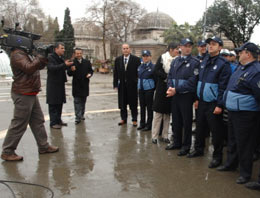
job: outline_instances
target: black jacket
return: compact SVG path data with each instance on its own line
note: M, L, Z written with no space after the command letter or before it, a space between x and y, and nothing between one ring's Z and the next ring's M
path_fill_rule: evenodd
M81 63L76 59L74 59L74 65L76 68L75 72L70 69L67 72L69 76L73 76L72 85L72 95L75 97L87 97L89 94L89 78L87 78L85 77L89 74L93 75L92 65L91 64L89 60L84 59L83 58Z
M46 98L48 104L59 104L66 103L65 88L65 82L67 82L67 79L65 71L67 67L64 62L63 58L59 57L56 53L52 53L48 58L47 71L47 87L46 85L47 90L47 94Z
M118 88L118 99L119 107L120 109L124 107L126 105L125 100L130 106L137 107L137 87L138 77L137 70L141 63L140 58L137 57L133 55L130 55L128 62L127 70L125 72L125 68L123 60L123 56L121 56L117 57L115 61L115 65L113 73L114 76L113 81L113 86L114 88Z
M167 98L166 96L167 86L167 74L163 68L162 59L161 55L158 59L154 69L154 75L157 80L156 87L155 95L153 105L153 110L156 112L166 114L170 114L171 112L171 97Z

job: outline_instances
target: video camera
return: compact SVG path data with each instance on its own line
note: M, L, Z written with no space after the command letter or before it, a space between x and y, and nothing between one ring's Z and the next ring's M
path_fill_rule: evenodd
M33 52L34 49L37 53L38 53L46 57L53 51L53 46L51 45L42 45L38 44L37 46L33 44L33 41L38 40L41 38L41 35L39 35L23 31L16 30L19 25L19 23L17 23L16 22L14 30L13 28L5 28L2 30L6 33L0 36L0 45L3 46L10 48L18 48L24 50L29 54ZM4 22L2 19L2 27L4 26Z

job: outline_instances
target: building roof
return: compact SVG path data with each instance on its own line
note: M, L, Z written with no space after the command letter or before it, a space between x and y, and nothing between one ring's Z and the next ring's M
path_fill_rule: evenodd
M151 29L157 29L164 30L169 29L169 28L175 21L168 15L164 13L158 11L156 12L152 12L145 15L140 21L137 25L136 29L138 30Z
M140 45L141 46L146 45L144 46L155 45L167 45L163 43L158 40L150 39L145 39L143 40L138 40L130 42L129 43L130 47L132 45L136 46Z

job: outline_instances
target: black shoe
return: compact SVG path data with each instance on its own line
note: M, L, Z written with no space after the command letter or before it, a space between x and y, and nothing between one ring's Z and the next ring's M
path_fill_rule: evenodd
M170 150L181 149L181 146L178 146L174 144L171 144L167 145L168 146L164 149L166 150Z
M62 121L61 121L60 125L63 126L68 126L68 124Z
M81 121L80 120L76 120L75 123L75 125L78 125Z
M239 176L237 180L236 181L237 184L244 184L248 182L249 182L250 179L248 178L242 177L244 176Z
M150 131L151 129L151 127L144 127L144 128L140 130L142 131Z
M237 168L230 167L223 165L224 166L220 166L215 170L222 171L224 172L225 171L235 171L236 169Z
M63 127L60 125L56 124L49 127L52 127L50 128L57 129L61 129Z
M196 150L188 154L187 155L188 158L192 158L202 156L204 155L204 153L200 151L196 151Z
M118 124L120 126L125 125L127 122L125 120L121 120Z
M161 141L169 144L170 142L171 141L167 138L162 138L162 140Z
M85 117L81 117L81 120L85 120Z
M157 144L157 139L152 139L152 143L155 144Z
M141 126L141 124L137 129L137 130L141 130L145 128L145 126Z
M244 185L246 186L246 187L253 190L260 190L260 182L250 182Z
M196 134L196 129L194 129L193 131L192 129L192 134Z
M210 168L215 168L221 165L222 161L218 159L213 159L208 166Z
M180 156L184 156L188 154L189 152L189 150L180 150L180 152L176 155Z

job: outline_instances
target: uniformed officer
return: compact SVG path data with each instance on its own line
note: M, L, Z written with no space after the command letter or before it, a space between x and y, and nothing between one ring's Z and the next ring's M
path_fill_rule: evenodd
M260 65L257 59L259 52L258 47L254 43L248 42L236 50L239 51L239 59L240 65L230 78L224 97L225 105L229 112L228 116L229 118L229 134L227 158L226 163L217 169L220 171L228 171L236 169L239 164L240 175L236 181L239 184L247 183L251 179L253 160L253 154L256 143L257 132L257 123L260 110Z
M197 47L198 53L197 57L200 61L201 63L202 61L205 57L207 53L207 49L206 47L207 43L203 40L199 41L198 40Z
M195 99L197 81L199 65L200 64L199 60L191 55L192 48L193 42L189 38L181 39L180 46L181 52L181 56L178 57L172 62L168 77L168 83L167 98L172 96L172 112L173 134L173 143L167 146L165 150L169 150L181 148L180 153L179 151L178 156L183 156L188 154L191 146L192 130L192 122L193 110L192 106ZM184 133L182 134L183 129L184 129Z
M154 66L154 65L151 61L151 52L148 50L143 50L142 53L142 57L143 63L139 66L138 71L138 82L139 98L141 113L140 126L137 128L138 130L147 131L151 130L153 117L153 111L152 109L154 92L155 88L155 82L153 74ZM146 109L147 111L147 122L146 119Z
M197 58L199 59L200 63L201 63L206 56L207 52L207 42L206 44L205 40L200 40L199 42L198 40L197 47L198 53ZM194 103L195 115L195 122L197 117L198 102L196 102ZM209 129L209 128L208 126L206 131L205 129L206 133L206 137L208 137L210 132ZM192 132L192 133L196 133L196 127Z
M223 123L222 113L223 105L223 94L228 82L229 78L231 74L231 70L228 62L224 58L219 55L220 49L221 51L223 45L223 41L218 37L207 38L206 42L208 45L208 53L202 62L200 66L199 75L199 79L197 87L197 95L199 99L198 106L198 115L196 125L196 133L195 150L187 156L191 158L201 156L204 154L205 140L205 124L209 124L208 125L212 134L212 141L214 148L213 154L213 158L209 165L209 168L214 168L218 166L222 163L223 138L223 129L222 131Z

